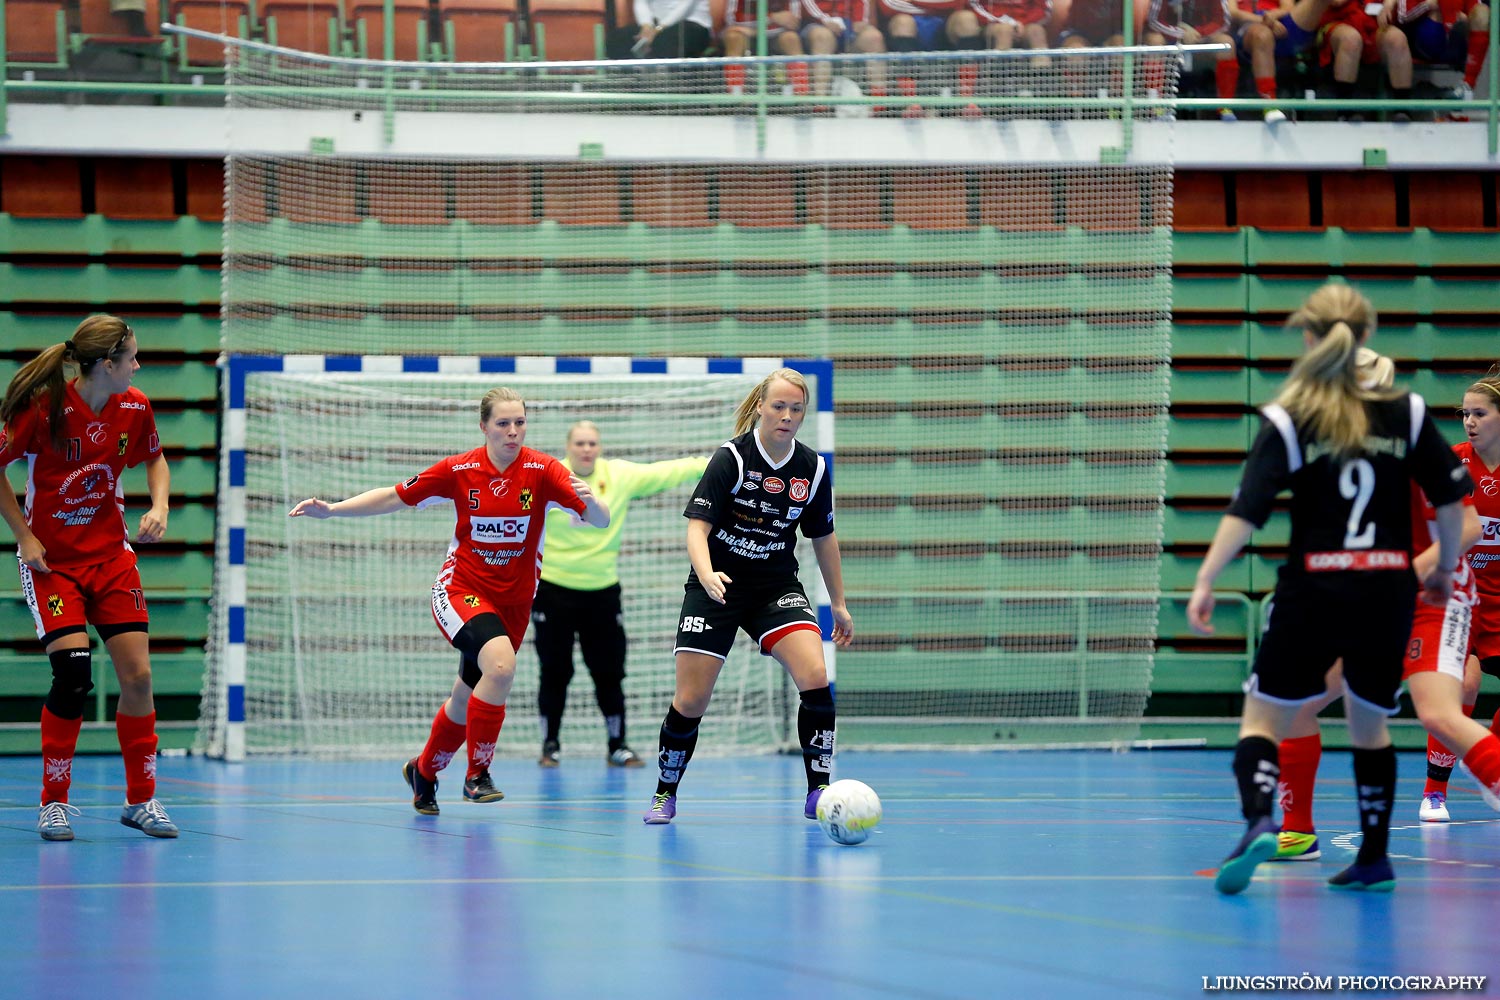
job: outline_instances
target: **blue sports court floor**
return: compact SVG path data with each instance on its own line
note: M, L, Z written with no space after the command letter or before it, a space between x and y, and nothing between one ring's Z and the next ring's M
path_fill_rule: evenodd
M457 766L440 791L441 817L413 813L398 764L256 760L240 767L187 758L163 759L159 794L183 832L179 841L152 841L116 822L123 791L117 758L81 758L75 766L76 842L42 843L35 833L38 760L0 758L0 995L10 998L149 997L172 998L766 998L1191 997L1220 976L1470 976L1500 973L1494 929L1500 888L1500 821L1456 775L1449 826L1419 825L1415 815L1423 758L1404 753L1393 843L1400 885L1392 896L1332 893L1322 881L1353 856L1349 755L1328 753L1318 791L1324 861L1266 866L1244 896L1219 898L1207 874L1241 832L1226 753L1203 751L841 754L838 775L863 779L882 794L886 820L867 845L840 848L801 816L801 761L779 757L694 761L674 826L644 827L639 817L654 787L654 768L621 772L594 760L567 759L557 772L505 759L493 771L508 799L488 806L461 802Z

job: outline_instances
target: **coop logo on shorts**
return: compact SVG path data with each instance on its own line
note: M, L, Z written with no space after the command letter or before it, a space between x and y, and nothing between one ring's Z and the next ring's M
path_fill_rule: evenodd
M471 535L476 543L498 545L502 544L511 545L525 542L529 534L531 519L514 517L471 518Z
M780 597L777 601L777 606L781 608L805 608L809 606L809 602L804 595L796 593L790 593Z
M789 498L796 502L805 502L808 497L810 489L810 480L799 478L792 478L790 481L789 492Z
M770 477L763 480L763 486L767 493L774 494L780 494L786 487L784 481L776 477Z

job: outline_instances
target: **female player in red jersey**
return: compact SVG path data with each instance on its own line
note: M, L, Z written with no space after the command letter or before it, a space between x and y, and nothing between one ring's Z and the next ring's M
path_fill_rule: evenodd
M0 513L17 540L21 585L54 675L40 718L44 774L37 831L45 841L73 840L68 813L79 813L68 801L72 762L93 674L87 626L93 624L110 656L121 688L115 720L126 773L126 802L120 822L154 837L173 838L179 832L155 798L157 741L148 644L148 612L134 552L127 539L121 474L125 468L145 462L151 507L140 519L136 542L160 541L167 527L170 478L148 399L130 384L138 366L136 337L123 319L100 314L82 321L67 342L49 347L15 374L0 405L0 470L23 457L29 464L24 512L8 480L0 473ZM79 370L76 379L64 380L69 365Z
M831 606L833 642L846 647L852 640L853 624L845 604L839 547L835 535L831 479L823 457L795 439L806 413L808 387L801 373L783 367L767 375L742 401L736 413L736 436L717 449L685 510L690 569L675 646L676 689L661 729L658 761L661 777L643 822L667 825L675 818L678 787L697 742L699 726L726 658L741 628L786 669L801 695L797 724L808 789L802 812L812 820L821 790L830 780L835 740L835 706L824 659L818 616L800 584L795 548L797 530L811 540Z
M1274 402L1263 409L1265 423L1252 446L1240 484L1199 572L1188 608L1189 621L1199 633L1212 633L1213 581L1268 517L1279 491L1291 490L1291 539L1249 682L1233 767L1248 828L1215 875L1217 891L1232 895L1247 888L1256 866L1278 853L1277 825L1271 818L1279 774L1278 749L1301 707L1325 697L1328 671L1340 658L1363 837L1355 863L1328 880L1333 888L1384 891L1395 887L1387 849L1397 763L1385 718L1395 710L1418 584L1428 601L1446 604L1459 563L1463 499L1472 489L1468 474L1443 441L1419 396L1360 386L1356 364L1357 348L1374 330L1377 316L1367 300L1345 284L1329 284L1314 292L1289 322L1303 331L1306 348ZM1436 506L1437 550L1419 581L1410 558L1413 480ZM1481 780L1500 787L1500 741L1480 742L1468 759Z
M403 776L413 792L413 807L422 814L437 815L437 775L466 742L469 754L463 794L467 801L488 802L503 798L489 774L516 666L516 654L526 631L539 576L545 515L551 504L571 510L596 528L609 525L609 507L557 459L525 447L526 415L525 401L514 389L492 388L481 400L479 414L484 444L465 453L447 457L398 485L377 488L335 503L311 497L298 503L288 515L318 518L374 516L451 499L458 511L453 539L431 591L433 617L444 636L461 654L461 665L451 693L436 714L427 743L419 755L403 765Z

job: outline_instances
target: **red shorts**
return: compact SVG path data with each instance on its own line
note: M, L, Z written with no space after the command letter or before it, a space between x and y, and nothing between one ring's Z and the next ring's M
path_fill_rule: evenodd
M465 625L476 616L488 613L498 616L514 650L519 650L530 620L531 604L495 604L479 591L439 580L432 587L432 614L438 626L451 644Z
M1451 676L1462 683L1469 645L1472 607L1463 599L1456 599L1439 608L1419 601L1414 616L1411 635L1403 665L1403 680L1419 672L1434 671Z
M1486 598L1475 608L1471 633L1471 647L1473 654L1481 659L1500 657L1500 598Z
M123 547L116 556L102 562L80 565L52 565L50 574L35 572L23 563L18 564L23 594L32 613L38 638L45 642L58 633L83 631L88 624L101 626L149 623L149 616L134 551Z

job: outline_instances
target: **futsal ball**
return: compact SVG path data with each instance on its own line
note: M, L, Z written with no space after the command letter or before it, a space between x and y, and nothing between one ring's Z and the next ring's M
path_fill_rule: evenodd
M882 818L881 802L873 789L859 780L843 779L834 782L824 789L817 802L816 814L820 827L834 841L843 845L857 845L866 840Z

